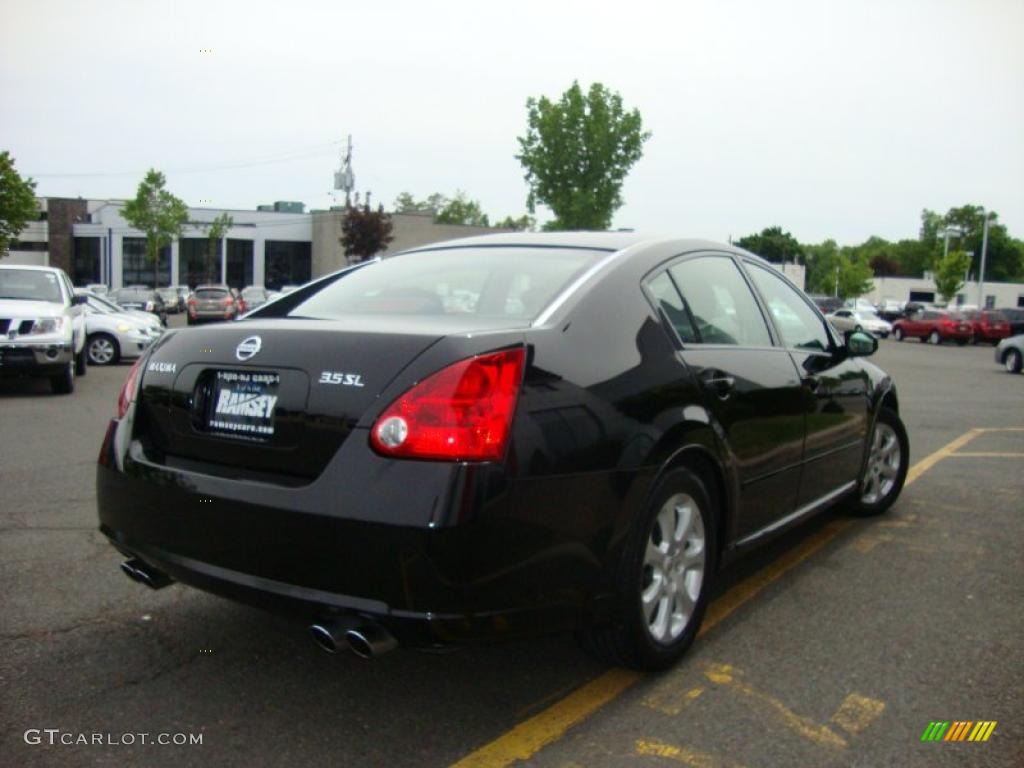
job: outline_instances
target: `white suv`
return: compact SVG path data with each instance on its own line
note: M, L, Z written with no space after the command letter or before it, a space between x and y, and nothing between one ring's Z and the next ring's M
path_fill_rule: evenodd
M70 280L62 269L50 267L11 265L0 265L0 377L23 376L49 378L54 392L58 394L66 394L74 391L75 375L84 375L86 371L84 314L81 307L84 299L75 296Z

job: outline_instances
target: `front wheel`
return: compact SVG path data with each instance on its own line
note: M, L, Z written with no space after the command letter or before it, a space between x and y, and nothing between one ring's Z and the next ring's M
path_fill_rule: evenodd
M903 424L898 414L889 408L882 407L877 417L869 446L869 455L857 496L847 504L848 511L859 516L872 516L882 514L895 502L904 485L909 464L909 441Z
M72 361L67 364L61 373L50 377L51 388L54 394L62 395L73 393L75 386L75 363Z
M1011 348L1004 357L1004 364L1008 373L1021 373L1024 363L1021 353L1017 350Z
M902 328L897 327L893 332L894 339L898 342L902 342L904 338L904 334Z
M118 361L120 356L118 343L113 337L107 334L102 333L93 335L88 339L87 344L89 363L93 365L101 366L114 364Z
M940 334L937 330L933 330L928 337L928 342L934 345L939 345L942 341Z
M678 468L669 471L657 485L644 512L636 521L619 566L618 592L611 626L593 628L584 633L583 643L610 664L650 670L665 668L675 662L687 649L696 637L705 611L716 562L716 518L709 495L702 480L688 469Z
M75 375L82 376L87 373L87 354L85 346L84 344L82 350L74 356L74 371Z

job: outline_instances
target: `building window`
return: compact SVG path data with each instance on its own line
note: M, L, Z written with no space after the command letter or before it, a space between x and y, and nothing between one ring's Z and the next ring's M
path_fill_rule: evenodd
M208 238L184 238L179 241L179 272L178 283L193 288L200 284L221 284L221 247L219 241L215 243L214 256L210 256L210 242Z
M995 309L995 302L996 298L995 295L986 295L984 298L984 309Z
M307 242L273 241L268 240L265 244L265 286L272 290L277 290L284 285L296 285L308 282L311 278L311 243Z
M45 252L49 250L49 245L47 241L25 241L11 240L9 244L9 251L16 251Z
M71 269L71 277L74 284L80 286L101 282L101 237L75 237Z
M909 302L928 303L933 303L935 300L935 293L927 291L909 291Z
M254 243L250 240L230 239L227 242L226 271L226 283L231 287L240 289L253 284Z
M153 286L154 278L154 265L146 259L146 239L137 237L124 237L122 241L122 284L126 286L137 284ZM160 286L171 285L170 246L165 246L159 250L157 281Z

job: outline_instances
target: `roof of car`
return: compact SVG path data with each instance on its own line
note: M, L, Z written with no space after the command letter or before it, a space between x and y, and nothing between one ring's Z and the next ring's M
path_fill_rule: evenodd
M40 271L57 271L59 267L40 265L3 264L0 264L0 269L14 269Z
M502 246L584 248L614 252L641 243L652 244L678 242L684 250L696 250L702 248L721 250L724 244L700 239L689 239L627 231L562 231L558 232L517 232L481 235L440 242L409 249L401 253L420 252L443 248L481 246L489 247ZM731 250L740 250L732 246Z

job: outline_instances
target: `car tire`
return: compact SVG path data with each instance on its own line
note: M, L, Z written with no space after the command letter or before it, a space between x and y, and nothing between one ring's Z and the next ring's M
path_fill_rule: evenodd
M190 326L194 325L194 321L192 317L190 316L189 316L186 321L188 326Z
M74 373L78 376L84 376L87 372L87 355L84 343L82 350L74 356Z
M969 342L972 346L976 345L980 342L976 333L972 333L970 337Z
M583 645L609 664L647 670L664 669L681 657L696 637L706 608L717 563L717 516L706 487L698 475L686 468L675 468L667 472L657 484L643 512L635 521L618 565L617 586L611 622L607 626L593 627L581 633Z
M116 339L107 333L95 333L87 339L86 348L88 352L89 364L99 366L116 364L120 359L119 345Z
M943 342L941 336L937 330L933 330L927 339L928 343L935 345L939 345Z
M898 342L902 342L904 339L904 334L902 328L897 327L893 332L894 339Z
M869 454L856 495L850 498L845 505L847 511L855 516L868 517L882 514L891 506L899 495L905 482L909 464L909 442L905 428L898 414L893 410L883 406L877 416L868 447Z
M1004 356L1004 364L1008 372L1011 373L1020 374L1024 365L1024 361L1021 354L1018 350L1010 348Z
M53 393L59 395L70 394L74 391L75 385L75 364L73 361L68 363L63 372L54 376L50 377L50 382Z

